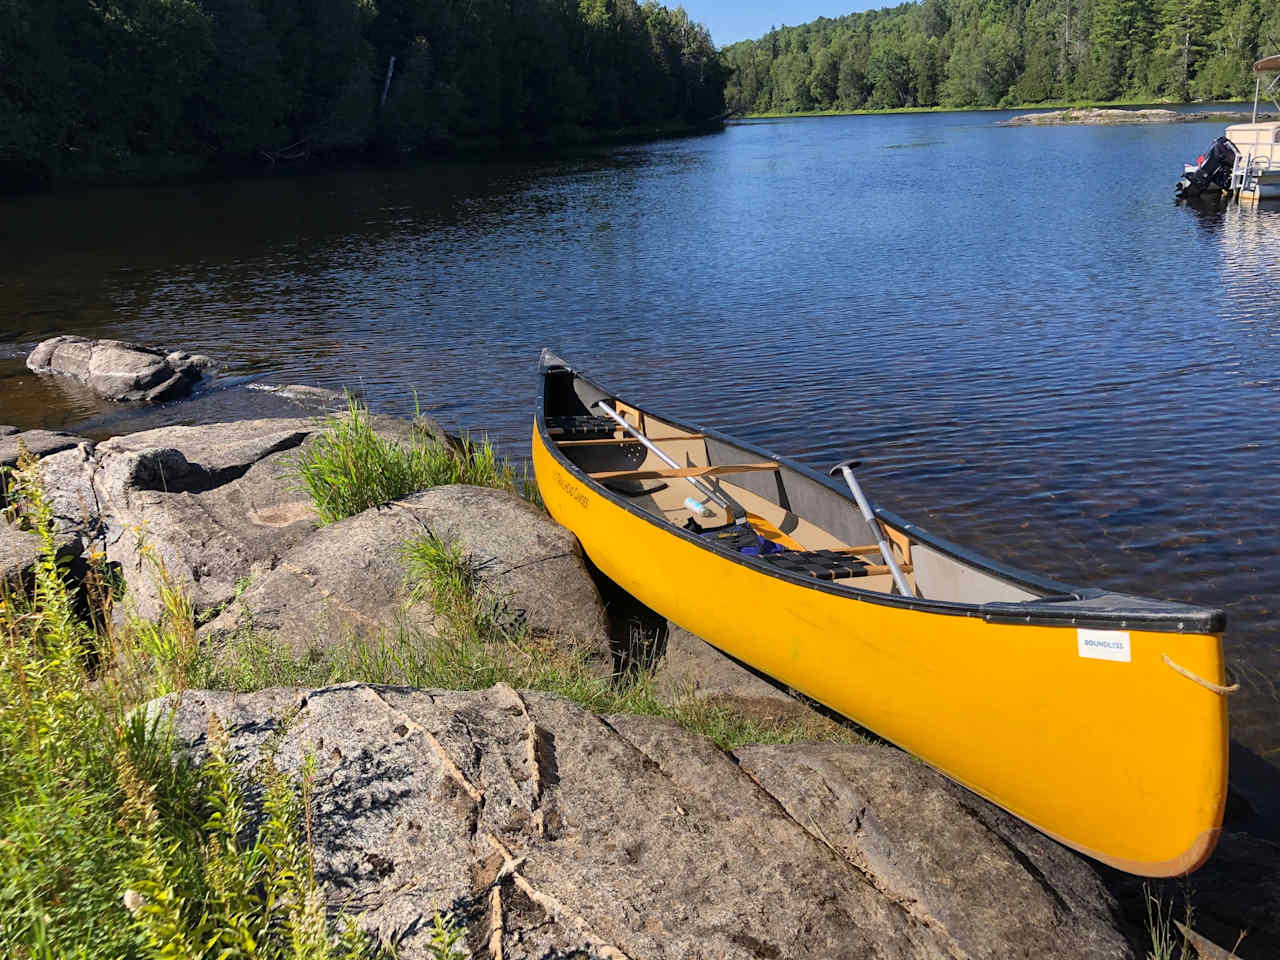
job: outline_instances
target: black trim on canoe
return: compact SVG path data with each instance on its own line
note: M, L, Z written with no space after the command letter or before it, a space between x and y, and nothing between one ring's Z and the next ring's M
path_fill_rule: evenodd
M1223 610L1120 594L1097 588L1073 587L1027 571L1005 565L935 535L888 510L872 504L877 518L928 547L1012 584L1047 595L1021 602L996 601L979 604L908 597L823 581L772 566L684 530L629 502L624 495L594 480L565 456L547 430L545 405L547 376L554 372L568 372L615 400L619 397L545 348L539 361L540 385L535 408L535 422L540 438L551 456L580 482L589 486L596 494L620 508L721 557L746 566L757 572L819 591L913 611L980 618L990 623L1142 630L1161 632L1220 634L1225 630L1226 616ZM771 460L824 486L848 502L851 510L858 509L850 496L827 477L794 460L707 427L689 424L664 415L652 414L681 429L697 433Z

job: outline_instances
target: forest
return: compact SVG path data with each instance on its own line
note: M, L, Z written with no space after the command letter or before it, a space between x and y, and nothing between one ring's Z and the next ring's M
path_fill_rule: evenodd
M726 108L737 114L833 110L1011 106L1057 100L1156 102L1243 98L1253 94L1252 62L1264 54L1280 51L1280 3L1275 0L925 0L791 27L776 28L759 40L736 43L721 51L730 72L726 88Z
M726 72L705 26L649 0L275 0L5 0L0 3L0 190L65 182L118 182L354 155L388 157L466 147L517 147L588 140L603 136L694 128L721 120Z

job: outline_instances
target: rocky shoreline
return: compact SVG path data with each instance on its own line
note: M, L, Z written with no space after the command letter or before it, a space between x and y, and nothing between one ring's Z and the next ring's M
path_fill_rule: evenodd
M149 705L172 716L180 747L195 764L206 755L211 717L221 718L237 763L247 775L269 739L281 770L298 775L311 755L316 765L312 854L331 909L353 913L408 960L429 956L429 920L444 911L465 924L472 957L735 957L1143 958L1146 887L1076 855L893 747L853 743L746 745L728 751L664 718L592 713L558 696L501 685L470 692L339 682L325 687L186 691ZM13 467L22 449L37 456L60 548L67 558L95 556L116 571L137 616L158 618L165 602L157 568L191 597L201 645L216 653L248 627L303 663L323 662L340 642L435 629L435 614L412 597L398 546L424 530L464 551L502 610L539 636L584 650L600 676L637 669L627 633L634 613L589 567L572 535L514 492L456 484L434 487L324 526L296 478L296 457L321 439L326 423L309 416L155 428L102 439L0 426L0 466ZM1250 928L1239 957L1273 957L1280 942L1280 846L1229 831L1212 862L1193 878L1196 928L1221 944ZM678 689L756 717L804 719L812 709L677 627L662 623L660 648L644 653L658 689ZM39 545L33 533L0 522L0 579L12 590L27 584ZM374 417L374 430L394 443L449 435L435 421Z
M1003 126L1042 125L1111 125L1120 124L1179 123L1217 121L1224 123L1244 123L1250 120L1250 113L1234 111L1210 111L1182 112L1159 108L1150 108L1133 110L1109 108L1070 108L1054 111L1023 114L999 122ZM1271 115L1259 114L1259 122L1274 119Z

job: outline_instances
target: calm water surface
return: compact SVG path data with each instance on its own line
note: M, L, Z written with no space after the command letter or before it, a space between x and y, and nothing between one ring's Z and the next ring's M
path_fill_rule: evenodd
M438 419L489 433L511 456L527 455L536 351L548 345L622 391L819 466L857 453L871 495L923 525L1002 559L1064 580L1226 607L1232 672L1245 688L1232 702L1234 739L1280 763L1280 563L1280 209L1177 206L1171 194L1182 166L1220 133L1221 123L1156 126L1003 128L985 113L812 119L738 124L717 135L618 149L569 161L484 163L177 188L76 193L0 200L0 423L66 425L101 415L102 404L26 374L20 359L36 340L58 333L106 335L204 352L224 361L223 374L360 389L381 409L409 413L414 388Z

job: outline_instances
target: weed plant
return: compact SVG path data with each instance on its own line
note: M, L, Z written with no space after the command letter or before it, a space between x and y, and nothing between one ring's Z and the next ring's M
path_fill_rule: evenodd
M516 481L511 467L499 459L488 440L475 441L465 434L452 444L417 432L407 444L377 434L367 408L349 396L346 414L330 418L322 435L298 455L294 464L302 487L310 495L323 524L331 523L433 486L460 483L516 491Z
M209 759L198 771L178 759L164 713L137 709L126 665L148 664L156 671L146 693L180 692L194 665L194 626L189 603L167 578L161 581L167 610L159 622L112 635L92 629L111 622L108 609L83 621L58 560L50 509L38 483L37 467L28 457L14 475L11 488L28 525L42 538L30 597L0 590L0 908L0 956L22 960L53 958L245 958L315 960L372 956L376 951L350 921L337 936L331 934L300 825L309 814L310 778L304 773L301 791L267 759L258 767L264 798L260 817L249 816L222 730L211 730Z
M1146 910L1147 931L1152 945L1146 960L1192 960L1194 952L1184 936L1178 931L1174 918L1175 907L1172 902L1166 903L1163 893L1155 895L1145 883L1143 888ZM1186 925L1190 927L1192 919L1190 900L1186 899Z

